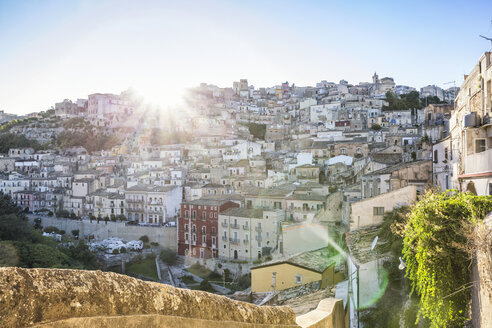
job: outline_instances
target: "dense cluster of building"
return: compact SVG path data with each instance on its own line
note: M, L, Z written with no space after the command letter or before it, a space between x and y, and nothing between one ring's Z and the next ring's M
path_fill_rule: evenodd
M490 117L492 109L490 55L487 51L459 90L455 87L446 91L430 86L421 89L422 97L432 95L444 100L456 98L454 104L441 104L403 110L384 109L386 91L402 95L416 89L395 84L392 78L380 78L375 73L372 83L350 84L343 80L338 83L322 81L314 87L300 87L286 82L276 87L256 89L243 79L227 88L204 84L189 91L188 98L192 114L183 115L175 131L189 130L192 139L180 144L153 145L149 130L156 125L151 116L128 134L124 144L105 150L90 153L81 147L35 151L31 148L11 149L0 158L0 191L11 196L19 206L32 212L49 211L55 215L63 213L80 218L108 218L142 225L177 226L177 253L205 261L209 259L232 260L251 262L266 258L291 259L298 252L313 251L326 245L326 240L295 245L301 235L306 240L317 241L316 231L333 225L355 230L380 223L384 213L398 206L413 203L421 193L433 186L448 189L468 190L481 195L492 195L492 128ZM84 117L93 125L113 128L135 124L130 119L138 110L128 95L92 94L86 100L64 101L55 105L55 116L65 119Z

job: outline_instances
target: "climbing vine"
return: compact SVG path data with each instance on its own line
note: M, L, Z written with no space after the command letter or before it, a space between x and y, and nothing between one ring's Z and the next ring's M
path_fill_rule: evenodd
M427 192L413 208L403 229L403 257L407 265L406 276L411 280L412 292L416 292L420 299L420 314L429 319L432 327L463 327L468 317L468 310L471 294L470 274L471 270L471 255L468 251L470 227L485 217L492 209L492 196L475 196L470 193L443 192L443 193L433 192Z

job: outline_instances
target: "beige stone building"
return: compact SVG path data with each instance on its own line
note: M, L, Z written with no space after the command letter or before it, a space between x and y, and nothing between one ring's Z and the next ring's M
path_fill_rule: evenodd
M356 230L368 226L382 223L384 213L393 210L393 208L404 205L411 205L417 198L417 185L407 185L409 186L392 191L367 199L351 203L351 211L350 230Z
M240 260L253 261L269 255L278 247L280 224L282 220L282 211L240 208L231 208L219 214L218 230L219 241L219 258L230 260Z

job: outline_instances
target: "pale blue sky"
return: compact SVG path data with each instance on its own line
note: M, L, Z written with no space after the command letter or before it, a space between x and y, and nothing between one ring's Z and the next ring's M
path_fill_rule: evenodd
M456 80L459 87L465 73L470 71L484 51L490 50L490 43L480 38L478 34L492 35L492 1L67 1L0 1L0 109L19 114L46 109L65 98L86 98L88 94L96 92L120 92L131 86L152 103L169 106L177 102L184 88L204 82L230 87L235 79L246 78L257 87L274 85L286 80L301 85L312 85L323 79L337 82L342 78L354 83L370 80L373 73L394 78L396 83L419 87L429 84L441 85L445 82Z

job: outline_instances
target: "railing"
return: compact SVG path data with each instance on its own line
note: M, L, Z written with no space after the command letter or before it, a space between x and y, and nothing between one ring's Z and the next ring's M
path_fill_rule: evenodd
M222 237L222 241L228 242L227 241L227 237L223 236Z
M192 241L192 245L195 246L196 246L196 241Z
M126 202L129 203L144 203L144 200L128 199L126 199Z
M238 229L241 227L237 224L231 224L231 228L234 229Z
M223 222L221 223L222 227L226 227L229 225L225 222Z
M244 225L242 226L244 230L249 230L249 225Z
M255 227L255 231L258 232L262 232L262 228L260 227Z
M260 241L262 241L262 236L261 235L257 235L256 237L255 235L255 240Z
M249 244L249 240L248 239L244 239L243 242L246 246L247 245Z
M127 208L127 211L130 212L138 212L142 213L146 211L142 208Z
M235 245L239 245L239 239L230 238L229 240L231 244Z

